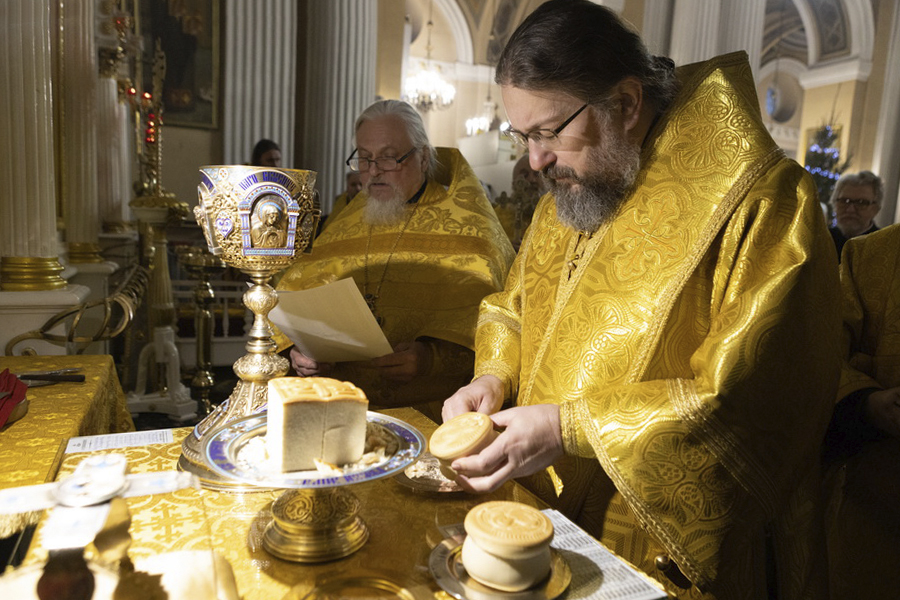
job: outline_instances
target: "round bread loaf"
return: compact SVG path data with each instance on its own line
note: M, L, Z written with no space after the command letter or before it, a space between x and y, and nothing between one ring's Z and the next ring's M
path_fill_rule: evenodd
M535 508L517 502L493 501L478 505L467 514L464 524L467 535L462 551L462 562L468 574L477 581L487 586L504 591L512 592L524 590L543 580L549 574L551 563L549 546L553 536L553 526L548 517Z
M456 474L450 466L453 460L479 452L490 444L496 437L497 433L493 428L493 423L488 415L476 412L468 412L454 417L437 428L432 435L429 441L429 450L440 462L442 475L450 479L456 479Z

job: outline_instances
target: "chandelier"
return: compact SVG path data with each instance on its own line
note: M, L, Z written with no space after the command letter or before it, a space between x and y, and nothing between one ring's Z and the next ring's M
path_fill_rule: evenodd
M484 106L483 112L466 120L466 130L468 136L474 136L483 133L500 129L501 125L500 120L497 114L497 104L492 100L489 90Z
M404 97L406 101L413 105L421 112L427 112L433 109L446 109L453 103L456 93L456 88L442 76L439 67L433 65L431 59L432 46L431 41L431 33L433 25L432 16L432 3L429 1L429 18L427 25L426 62L423 69L406 79L404 83Z

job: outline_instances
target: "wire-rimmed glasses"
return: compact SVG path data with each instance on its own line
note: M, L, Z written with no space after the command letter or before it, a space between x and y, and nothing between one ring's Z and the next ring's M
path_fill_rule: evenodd
M860 208L866 208L873 205L877 204L879 202L876 200L872 200L857 198L842 197L834 200L835 204L840 204L846 206L852 205Z
M506 129L504 133L511 139L518 144L527 147L530 140L542 148L548 148L554 146L558 143L558 137L562 130L566 127L583 111L590 105L587 102L555 129L537 129L526 133L518 131L512 128Z
M418 148L414 147L399 158L391 157L385 157L372 159L366 158L356 157L357 148L353 152L344 163L353 171L358 172L366 172L371 168L371 164L375 164L378 169L385 172L398 170L402 162L415 152Z

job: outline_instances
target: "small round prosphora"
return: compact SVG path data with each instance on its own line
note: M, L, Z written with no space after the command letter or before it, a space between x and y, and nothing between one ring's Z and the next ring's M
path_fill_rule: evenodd
M455 479L456 473L449 467L453 460L479 452L490 444L496 437L497 433L493 428L493 423L488 415L476 412L468 412L457 416L449 420L436 429L429 440L429 451L440 461L442 474L449 479Z
M529 588L546 577L550 570L550 543L554 533L552 524L548 517L535 508L520 503L505 501L493 501L478 505L467 514L464 524L467 535L462 551L463 566L471 577L482 584L504 591L519 591Z

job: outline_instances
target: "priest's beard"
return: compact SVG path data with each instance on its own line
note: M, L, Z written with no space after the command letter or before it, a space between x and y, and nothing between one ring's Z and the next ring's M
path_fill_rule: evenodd
M593 167L593 171L580 176L570 167L551 165L541 172L556 201L557 215L562 223L578 231L594 232L606 221L613 217L634 184L640 165L640 146L629 142L621 129L614 127L610 113L600 112L600 144L586 150L588 164Z
M363 212L363 221L368 224L378 226L399 224L403 220L406 210L407 203L405 199L396 195L386 200L379 200L370 196L366 200Z

